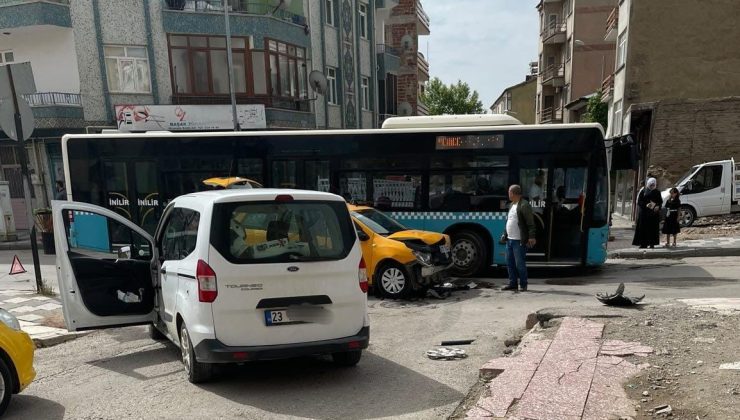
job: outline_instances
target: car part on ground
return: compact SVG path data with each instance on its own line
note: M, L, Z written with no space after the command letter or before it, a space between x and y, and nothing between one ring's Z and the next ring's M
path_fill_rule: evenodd
M607 305L612 306L631 306L635 305L641 301L645 296L637 297L628 297L623 295L625 287L621 282L614 294L608 294L598 293L596 296L599 301Z
M429 350L425 353L427 357L433 360L457 360L466 358L468 356L465 350L457 348L451 347L440 347L440 348Z

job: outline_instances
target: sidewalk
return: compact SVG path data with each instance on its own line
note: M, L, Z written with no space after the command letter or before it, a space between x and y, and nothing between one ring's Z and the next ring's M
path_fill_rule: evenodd
M729 237L725 238L716 238L708 239L688 240L680 242L676 248L666 248L662 245L656 246L655 249L640 249L636 247L613 250L608 252L608 258L627 259L657 259L695 257L710 257L733 256L740 256L740 237Z
M0 308L7 310L17 317L21 325L21 329L30 335L37 347L47 347L75 339L84 333L69 332L66 328L62 328L64 323L61 303L58 298L39 295L33 291L9 290L0 290Z

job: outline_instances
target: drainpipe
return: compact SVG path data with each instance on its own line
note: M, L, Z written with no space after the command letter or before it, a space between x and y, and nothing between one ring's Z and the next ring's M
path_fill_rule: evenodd
M326 75L326 65L325 24L324 20L326 15L325 6L325 2L321 1L323 2L319 2L320 6L320 32L321 42L322 66L321 70L324 75ZM324 128L328 129L329 120L328 109L328 97L327 92L324 92L324 110L325 124Z

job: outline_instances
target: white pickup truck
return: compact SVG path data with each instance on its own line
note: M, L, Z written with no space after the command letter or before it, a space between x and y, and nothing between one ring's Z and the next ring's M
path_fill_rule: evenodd
M691 226L698 217L728 214L740 211L740 164L736 164L734 159L720 161L708 162L693 166L686 174L680 178L676 185L681 195L681 211L678 220L683 227ZM670 189L663 191L662 195L664 202L668 199Z

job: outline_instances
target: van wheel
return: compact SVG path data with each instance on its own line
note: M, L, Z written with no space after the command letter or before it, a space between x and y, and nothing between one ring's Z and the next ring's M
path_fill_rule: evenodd
M351 351L336 353L332 353L332 358L334 363L340 366L347 367L351 367L357 365L361 358L362 354L362 350L357 350L355 351Z
M452 275L460 277L469 277L479 273L483 269L488 257L488 252L483 240L478 234L470 231L463 231L453 235L452 242L452 256L454 264L450 271Z
M679 223L681 227L691 227L696 219L696 214L695 210L691 207L686 205L681 205L679 213Z
M152 340L159 341L166 340L167 338L164 334L159 331L153 324L152 324L148 326L148 332L149 336Z
M2 416L6 410L10 402L12 396L12 392L14 387L13 380L10 370L3 359L0 357L0 396L3 400L0 400L0 416Z
M413 288L412 279L403 266L394 262L387 262L378 270L377 275L376 288L377 286L384 297L395 299L400 299L406 297Z
M194 383L200 383L208 381L212 375L212 365L207 363L201 363L196 360L193 348L186 325L183 322L180 329L180 344L182 360L189 382Z

